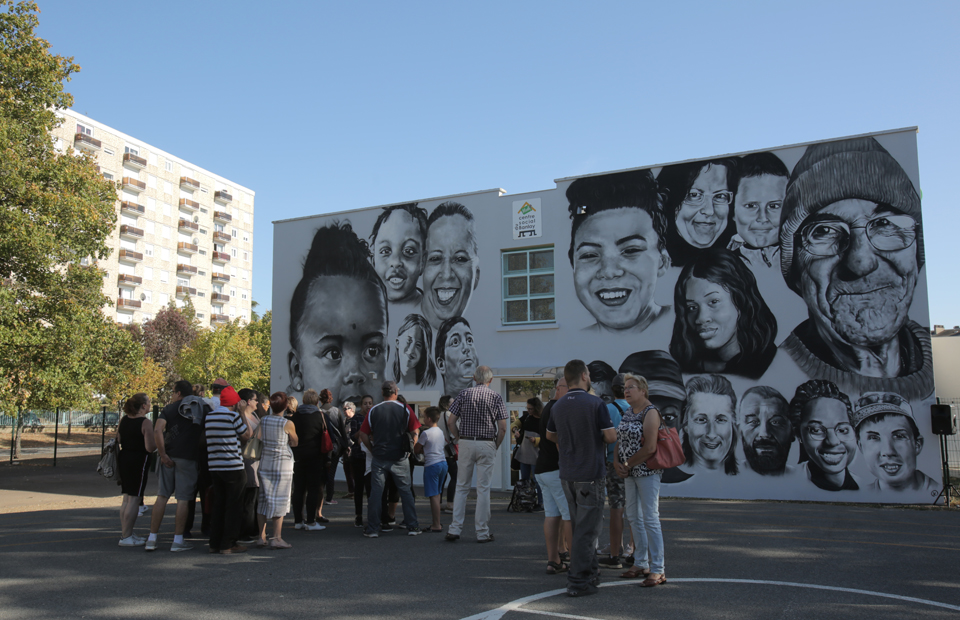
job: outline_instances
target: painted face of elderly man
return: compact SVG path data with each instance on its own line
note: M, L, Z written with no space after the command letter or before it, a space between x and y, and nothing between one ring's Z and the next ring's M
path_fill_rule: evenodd
M800 324L782 346L810 376L835 376L842 387L862 389L894 388L909 398L926 396L932 389L928 330L907 318L923 259L920 200L909 177L892 157L873 137L812 145L796 165L787 189L781 221L782 271L788 285L805 300L810 319ZM899 382L888 380L897 378L909 378Z

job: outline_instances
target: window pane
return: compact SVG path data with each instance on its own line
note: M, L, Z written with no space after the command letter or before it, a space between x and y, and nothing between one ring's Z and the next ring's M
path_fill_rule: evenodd
M530 252L530 270L544 270L546 269L553 270L554 266L552 250Z
M507 296L522 296L527 294L527 279L525 275L520 277L507 278Z
M506 315L505 322L509 323L518 322L525 322L528 320L527 315L527 300L520 300L518 301L509 301L505 303Z
M554 292L554 278L553 274L546 275L530 276L530 291L532 295L545 294L550 294Z
M531 315L530 320L535 321L551 321L555 320L555 303L554 299L535 299L531 301Z
M509 254L505 256L505 266L504 264L505 273L509 273L521 271L526 271L527 267L527 255L524 253L517 253L513 254Z

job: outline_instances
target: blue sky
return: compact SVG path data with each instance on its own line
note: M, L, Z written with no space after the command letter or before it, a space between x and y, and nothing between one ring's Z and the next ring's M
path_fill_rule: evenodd
M917 125L931 323L960 325L960 289L955 282L957 211L958 77L960 2L824 2L622 2L344 3L322 2L89 2L41 0L39 35L51 42L53 52L74 57L82 69L67 86L77 111L256 191L253 298L265 309L271 306L272 221L394 202L500 187L512 193L552 188L554 178L737 152Z

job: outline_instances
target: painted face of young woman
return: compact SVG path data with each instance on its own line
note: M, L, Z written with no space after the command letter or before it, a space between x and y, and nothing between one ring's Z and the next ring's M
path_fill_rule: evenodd
M697 459L711 468L719 468L730 452L734 434L734 417L729 398L719 394L697 392L690 396L690 412L685 424L685 432L692 451Z
M427 256L423 274L424 292L422 303L422 314L435 329L444 321L463 314L468 305L479 278L479 262L472 223L461 215L449 215L437 219L429 230L427 242Z
M414 368L420 361L424 355L423 346L423 334L420 327L414 326L398 334L397 343L397 353L399 360L401 369L404 374Z
M691 245L698 248L711 247L725 230L732 201L732 195L728 190L726 178L726 167L718 165L709 165L704 167L688 192L677 213L676 222L678 233Z
M292 364L291 375L300 375L304 389L330 389L335 403L345 401L360 402L361 396L369 390L370 373L375 373L377 380L384 377L388 351L386 346L387 314L382 292L374 283L344 276L323 276L314 280L308 292L303 316L300 321L296 364Z
M801 435L804 448L810 460L828 474L840 474L854 460L857 448L855 431L848 418L846 404L833 398L817 398L804 405L801 420Z
M374 267L385 285L389 302L402 302L414 294L424 263L424 242L416 219L405 211L399 209L392 212L379 228L373 249Z
M698 337L702 347L713 350L719 350L722 358L728 359L740 351L737 341L737 322L739 314L730 294L723 286L704 279L693 277L686 283L685 302L686 320L690 331Z

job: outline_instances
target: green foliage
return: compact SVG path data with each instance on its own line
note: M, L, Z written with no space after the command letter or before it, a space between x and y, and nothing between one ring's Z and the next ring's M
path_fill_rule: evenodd
M244 327L249 334L251 344L258 349L262 363L258 371L258 377L249 387L261 393L269 393L270 389L272 311L268 311L261 317L252 311L252 321Z
M269 359L264 359L261 349L245 326L238 319L211 330L201 330L190 346L182 350L174 362L175 371L182 377L192 383L209 384L218 377L222 377L237 389L256 386L261 378L264 364L269 368Z
M146 356L151 359L163 369L165 374L165 384L159 393L160 400L166 400L175 382L181 379L181 375L177 370L175 362L177 358L185 348L190 346L198 336L200 330L195 320L192 304L188 304L184 309L178 309L172 299L170 304L158 312L154 318L144 323L140 329L141 341ZM198 381L188 378L192 382Z
M532 397L537 397L546 402L553 389L553 380L527 380L515 381L511 380L507 381L508 399L509 402L523 402Z

